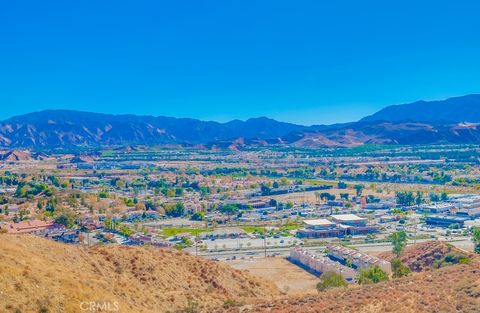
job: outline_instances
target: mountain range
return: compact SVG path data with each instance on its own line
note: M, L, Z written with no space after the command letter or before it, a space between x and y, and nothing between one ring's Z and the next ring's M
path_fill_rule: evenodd
M480 143L480 95L475 94L438 101L419 101L407 104L389 106L356 122L330 125L317 125L307 126L281 122L264 117L252 118L245 121L235 120L224 123L185 118L103 114L68 110L49 110L16 116L0 122L0 147L9 148L55 149L55 148L141 145L175 145L239 149L247 146L264 145L286 145L310 147L347 147L365 144L430 144L453 143Z

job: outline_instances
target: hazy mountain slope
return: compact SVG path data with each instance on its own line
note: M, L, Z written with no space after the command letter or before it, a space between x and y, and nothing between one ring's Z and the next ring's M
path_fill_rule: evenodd
M235 136L249 138L260 138L267 139L276 138L284 135L291 132L305 130L309 129L309 127L288 123L276 121L276 120L264 117L258 118L252 118L245 121L236 120L228 122L223 125L229 129Z
M362 119L363 122L384 121L396 122L403 121L436 122L480 122L480 94L473 94L459 97L453 97L445 100L433 101L419 101L407 104L395 105L389 106L373 114Z
M194 257L182 252L149 247L103 246L90 248L61 244L41 238L28 236L14 236L2 234L0 240L0 312L81 312L80 306L82 302L118 302L119 312L173 312L185 308L188 304L202 308L222 306L225 300L247 301L254 299L269 299L280 294L273 284L223 264ZM40 311L43 307L48 311Z
M224 124L216 122L202 121L194 119L128 115L115 115L63 110L50 110L14 117L0 123L0 145L8 147L50 147L73 146L122 145L134 145L141 144L150 145L174 143L179 144L197 144L232 139L237 139L241 137L252 138L258 137L275 138L286 134L290 131L304 129L304 126L279 122L271 119L263 118L250 119L246 121L234 121Z
M249 119L245 121L235 120L224 123L185 118L103 114L63 110L50 110L13 117L0 123L0 147L17 148L33 148L37 149L67 147L125 146L143 145L148 146L168 144L199 145L207 148L240 149L251 146L280 145L290 145L306 147L348 147L366 144L440 144L444 143L465 144L480 144L480 127L476 122L480 122L480 95L470 95L439 101L420 101L410 104L390 106L357 122L329 125L321 125L305 126L281 122L264 117Z
M348 147L357 146L365 144L400 144L404 145L427 144L437 144L452 143L456 144L473 143L480 143L480 124L447 124L443 125L415 122L357 122L341 128L328 129L320 131L311 131L295 132L281 138L285 143L297 146L308 147Z

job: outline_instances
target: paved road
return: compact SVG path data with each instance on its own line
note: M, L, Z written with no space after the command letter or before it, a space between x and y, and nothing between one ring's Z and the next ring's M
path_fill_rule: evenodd
M223 260L226 259L238 258L265 257L265 251L262 249L249 249L247 250L235 250L211 252L204 252L198 251L198 255L206 258ZM391 251L392 247L390 243L370 243L368 244L352 244L351 246L355 247L359 250L366 253ZM469 238L461 238L457 239L444 240L459 248L468 251L473 251L473 244ZM268 248L266 252L269 257L270 256L281 256L285 257L289 255L290 247L280 247L278 248ZM318 246L310 246L304 248L311 251L323 250L325 246L320 245ZM195 255L195 249L190 247L187 251ZM419 243L431 240L432 239L425 239L421 240L417 240L416 243ZM408 245L413 245L414 241L408 243Z

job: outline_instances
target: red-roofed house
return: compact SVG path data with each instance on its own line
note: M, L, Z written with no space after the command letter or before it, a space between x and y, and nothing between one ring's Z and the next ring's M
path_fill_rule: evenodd
M55 232L64 231L65 227L61 224L57 224L52 221L30 220L32 221L22 221L17 223L11 222L0 225L0 228L8 233L13 234L27 234L46 235Z

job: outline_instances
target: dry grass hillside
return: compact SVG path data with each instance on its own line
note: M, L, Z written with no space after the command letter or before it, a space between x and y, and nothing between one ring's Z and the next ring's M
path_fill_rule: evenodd
M256 299L271 299L279 295L278 289L271 283L246 273L212 261L208 261L177 251L146 247L99 246L90 248L64 245L40 238L27 236L13 236L2 234L0 238L0 312L43 312L91 312L95 310L86 310L92 301L98 310L103 304L112 310L119 308L116 312L183 312L210 311L212 307L220 307L233 301L247 303Z
M470 264L459 264L442 267L438 269L433 269L427 264L433 264L434 260L441 259L450 253L459 253L443 243L431 242L413 247L406 251L406 260L414 268L422 267L425 271L412 273L406 277L372 285L352 286L346 289L340 288L333 289L314 295L277 300L255 305L231 308L227 312L235 313L284 312L332 312L365 313L382 313L386 312L399 313L447 313L451 312L474 313L480 312L480 261L478 256L469 255ZM423 258L424 262L420 262Z
M433 240L412 246L407 247L400 257L401 261L408 266L412 271L419 272L431 269L434 264L449 254L460 255L471 255L451 245L441 241ZM379 255L380 258L390 261L395 257L391 252L387 252Z

